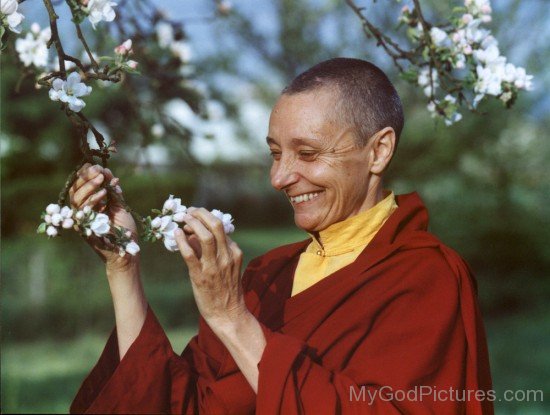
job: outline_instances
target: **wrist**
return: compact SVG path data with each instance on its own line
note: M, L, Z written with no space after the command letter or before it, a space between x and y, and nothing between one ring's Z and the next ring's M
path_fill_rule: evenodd
M118 258L112 261L108 261L105 263L106 271L108 278L113 278L119 276L126 276L138 273L139 275L139 255L128 258ZM128 257L131 255L127 255Z
M249 311L246 307L243 309L239 309L220 317L212 317L205 320L212 330L220 337L230 337L237 336L241 333L245 332L252 324L257 323L256 319Z

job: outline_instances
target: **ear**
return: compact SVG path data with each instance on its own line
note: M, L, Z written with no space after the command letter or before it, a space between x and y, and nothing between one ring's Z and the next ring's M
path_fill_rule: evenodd
M370 170L373 174L379 175L383 173L389 164L394 154L397 137L393 128L391 127L386 127L375 134L370 143L372 162Z

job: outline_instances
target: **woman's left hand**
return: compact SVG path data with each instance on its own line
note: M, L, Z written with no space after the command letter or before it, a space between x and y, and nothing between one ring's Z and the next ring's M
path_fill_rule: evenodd
M202 316L213 329L236 323L241 318L248 313L244 300L241 283L241 270L243 255L238 245L225 234L222 222L204 208L189 208L184 220L186 223L185 230L191 232L190 236L185 235L183 231L177 230L175 234L177 243L181 254L188 267L194 295L198 308Z

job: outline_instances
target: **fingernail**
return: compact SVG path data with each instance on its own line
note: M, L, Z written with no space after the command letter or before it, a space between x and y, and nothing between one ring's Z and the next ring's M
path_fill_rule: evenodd
M106 170L104 171L110 174L112 174L112 171L108 168L103 169Z
M177 237L182 235L183 233L183 231L179 228L178 228L174 231L174 235Z

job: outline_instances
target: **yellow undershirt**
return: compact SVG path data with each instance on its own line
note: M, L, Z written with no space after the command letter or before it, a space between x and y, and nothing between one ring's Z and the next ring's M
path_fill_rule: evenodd
M334 224L319 233L318 239L312 235L312 241L308 246L305 252L300 255L299 261L295 274L292 290L292 296L301 292L338 270L355 261L358 256L373 238L385 222L397 207L393 191L373 207L366 211Z

